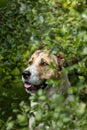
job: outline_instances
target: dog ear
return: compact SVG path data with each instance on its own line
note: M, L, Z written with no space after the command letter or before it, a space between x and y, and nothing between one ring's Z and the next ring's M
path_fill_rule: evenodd
M61 52L60 51L57 55L58 62L60 66L61 68L62 66L63 65L65 61L64 54Z

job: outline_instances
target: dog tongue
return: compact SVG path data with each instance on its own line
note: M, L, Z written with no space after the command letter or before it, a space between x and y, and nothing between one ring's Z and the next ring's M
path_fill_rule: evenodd
M27 83L24 84L25 88L30 88L31 86L31 84L25 84Z

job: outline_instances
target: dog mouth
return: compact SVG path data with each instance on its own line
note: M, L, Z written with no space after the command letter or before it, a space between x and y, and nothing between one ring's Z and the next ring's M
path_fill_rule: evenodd
M25 82L24 85L25 89L30 90L28 91L33 91L34 89L34 91L38 89L38 86L32 84L28 82Z
M42 84L38 85L34 85L28 82L26 82L25 81L24 86L27 91L33 92L34 90L34 92L40 90L38 89L43 89L47 87L47 85L44 81Z
M33 87L32 86L30 83L26 82L25 81L24 86L26 89Z

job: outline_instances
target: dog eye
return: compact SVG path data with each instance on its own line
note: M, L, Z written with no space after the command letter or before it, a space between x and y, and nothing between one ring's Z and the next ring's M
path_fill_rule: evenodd
M49 64L43 61L39 64L42 66L47 66Z
M30 61L28 63L29 65L33 65L31 64L34 62Z

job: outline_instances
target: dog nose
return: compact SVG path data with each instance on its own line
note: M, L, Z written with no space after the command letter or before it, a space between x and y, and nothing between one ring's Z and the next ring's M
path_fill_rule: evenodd
M25 79L30 77L31 73L28 71L24 71L22 74Z

